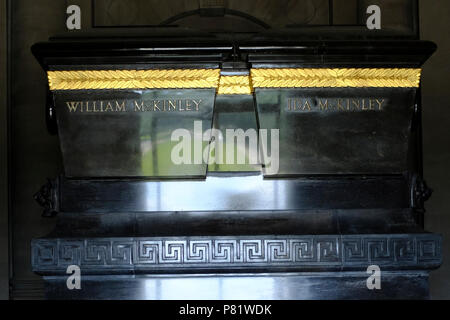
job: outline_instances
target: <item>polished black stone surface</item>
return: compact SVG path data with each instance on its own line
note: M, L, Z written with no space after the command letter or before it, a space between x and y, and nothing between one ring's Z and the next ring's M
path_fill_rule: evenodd
M191 211L272 210L383 208L408 208L412 206L411 192L413 187L408 178L401 176L346 177L298 178L264 179L262 175L255 173L222 173L209 174L206 179L173 180L159 181L137 180L102 180L58 179L58 195L53 206L58 206L60 212L152 212Z
M194 134L194 120L202 128L200 133L211 128L215 97L215 89L191 89L173 90L107 90L58 91L54 93L55 112L57 119L59 136L64 163L66 177L200 177L206 177L207 163L175 164L171 161L171 151L179 141L179 136L172 140L172 133L177 129L187 130L192 139L191 144L199 144L203 148L208 144Z
M65 277L52 276L44 277L48 299L103 299L164 300L190 300L194 298L198 300L293 300L374 299L428 299L428 274L421 272L386 272L383 277L382 290L368 290L366 284L368 274L364 272L340 272L332 273L328 272L314 273L277 273L265 274L183 275L135 276L86 276L82 283L82 290L67 290Z
M66 101L133 99L144 96L163 97L169 90L105 90L52 92L47 111L50 126L58 129L66 174L48 182L35 196L49 217L57 214L57 228L50 234L32 242L32 269L45 277L48 298L155 299L168 298L327 299L428 298L428 273L441 264L441 237L422 230L424 202L431 194L422 177L420 101L417 88L376 88L258 89L251 95L219 96L212 90L176 91L181 97L203 95L207 108L192 115L138 115L119 118L95 114L71 117L62 110ZM236 41L218 36L200 36L189 39L134 38L122 39L104 37L100 39L58 38L34 46L33 51L45 70L220 68L232 73L253 68L324 67L419 68L435 49L435 45L425 41L273 39L255 35ZM201 119L207 128L280 129L280 172L270 173L266 165L201 165L194 170L161 165L168 154L153 155L148 167L142 157L146 137L157 137L155 152L161 152L172 128L191 125L194 119ZM65 288L66 270L69 265L78 265L86 281L82 291L70 291ZM384 273L381 291L373 291L366 288L367 267L377 264ZM322 97L331 102L357 100L360 108L341 111L336 105L325 112L314 111ZM288 99L309 100L313 112L304 112L303 107L288 111ZM203 293L192 293L197 286L205 286Z
M408 168L408 162L412 122L416 102L415 89L407 88L350 88L278 89L256 88L255 93L260 129L279 129L280 143L279 149L280 157L279 171L273 172L268 168L265 173L267 176L288 175L333 174L399 174L414 168Z

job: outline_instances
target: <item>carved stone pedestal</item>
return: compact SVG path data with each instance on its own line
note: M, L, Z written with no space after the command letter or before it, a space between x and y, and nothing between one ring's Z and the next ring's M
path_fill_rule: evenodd
M56 39L33 46L33 51L47 72L50 93L47 114L50 127L58 131L64 163L65 174L51 181L35 196L49 217L57 214L57 225L53 233L32 242L33 270L45 278L48 298L113 299L327 299L428 298L428 272L441 264L441 236L423 231L424 202L431 194L422 178L420 77L422 65L436 48L431 42L407 40L304 40L266 38L256 35L240 41L217 37L168 39L139 37L135 39L101 38ZM218 141L232 148L231 163L211 163L210 146ZM234 138L197 133L198 126L222 132L232 129L242 133L239 140L255 142L253 147L234 144ZM179 144L173 133L179 129L194 142L185 149L187 161L174 161L172 153ZM81 290L71 290L66 286L68 266L75 266L81 273ZM371 289L367 285L368 276L380 277L381 289ZM233 155L255 162L236 163ZM264 142L269 134L272 140Z
M332 211L262 213L253 218L251 214L223 213L214 218L212 213L187 213L181 226L172 223L177 214L162 213L121 215L117 214L61 214L59 228L47 238L33 240L33 270L44 276L47 297L51 299L303 299L394 299L405 298L422 299L428 297L428 272L441 264L441 236L426 233L356 234L339 234L323 233L340 224L343 232L348 232L350 228L345 227L345 215ZM269 225L275 235L216 235L228 233L242 233L242 227L237 224L243 218L251 222L262 233ZM66 283L70 275L65 272L70 265L79 266L81 273L81 290L69 290ZM373 273L367 271L368 267L374 265L380 268L380 289L368 290L367 280ZM162 236L162 234L175 233L177 229L186 234L195 234L202 230L204 235L179 236ZM157 221L158 225L153 228L151 237L142 236L146 227ZM287 219L291 219L290 227L274 227L277 219L281 223ZM397 227L406 227L401 217L397 215ZM124 236L128 229L133 230L138 237ZM311 235L300 232L314 229L319 234ZM282 235L281 231L292 233L295 229L299 234ZM106 237L104 233L121 234L115 237ZM304 222L312 220L316 222L305 226ZM376 217L382 213L371 212ZM70 237L60 238L61 233Z

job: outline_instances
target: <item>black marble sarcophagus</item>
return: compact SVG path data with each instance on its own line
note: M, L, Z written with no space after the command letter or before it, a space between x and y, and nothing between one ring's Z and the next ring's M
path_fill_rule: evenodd
M52 233L31 243L33 270L45 278L48 298L67 298L190 299L194 298L239 299L427 298L428 294L428 272L441 264L441 236L422 231L424 204L430 192L422 178L421 163L420 78L422 65L435 49L434 43L418 40L348 39L328 37L303 40L284 37L255 36L231 41L225 37L192 35L162 39L150 36L121 39L87 36L52 39L34 46L33 52L46 71L49 81L49 97L46 111L49 131L58 133L65 171L60 177L50 180L36 196L48 216L57 215L57 226ZM68 266L80 267L82 289L68 289ZM372 270L381 271L381 288L370 288Z

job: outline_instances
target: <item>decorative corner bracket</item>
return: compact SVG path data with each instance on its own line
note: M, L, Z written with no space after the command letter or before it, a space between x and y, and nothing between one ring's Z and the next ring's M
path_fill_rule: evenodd
M44 217L54 217L58 213L59 209L59 182L58 178L54 179L47 179L47 183L42 186L39 191L34 194L34 199L40 206L44 208L42 215Z

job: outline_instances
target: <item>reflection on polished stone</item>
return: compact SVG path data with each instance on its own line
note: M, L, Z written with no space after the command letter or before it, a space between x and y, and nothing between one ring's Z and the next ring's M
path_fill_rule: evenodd
M208 144L193 134L194 130L193 123L198 120L204 128L211 128L215 96L215 89L187 89L177 90L165 90L101 91L55 91L56 112L58 119L60 141L66 175L72 177L205 177L207 167L205 163L175 165L171 159L171 152L178 141L172 141L172 133L178 129L187 130L193 137L192 149L197 144L204 147Z
M82 290L67 290L65 284L66 277L45 277L48 289L48 297L52 299L89 299L93 298L98 299L171 300L269 300L354 299L425 299L429 296L425 287L429 276L424 272L387 272L383 273L383 290L367 290L367 273L363 272L317 273L282 273L260 274L226 274L134 276L108 276L84 277ZM221 309L213 312L222 314L226 311Z
M407 170L408 150L410 146L411 124L415 101L415 88L330 88L326 90L318 89L256 89L255 93L260 127L265 129L280 128L280 170L274 173L266 171L265 176L323 174L373 174L384 173L399 174Z

